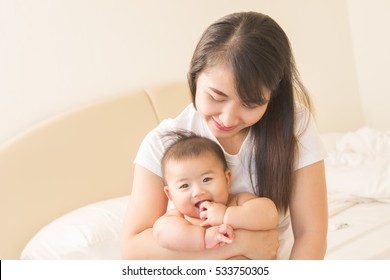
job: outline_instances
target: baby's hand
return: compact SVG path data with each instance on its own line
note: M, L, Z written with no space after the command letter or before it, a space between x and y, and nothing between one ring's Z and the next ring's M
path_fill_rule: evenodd
M199 225L204 226L218 226L222 224L223 224L224 216L227 208L224 204L206 201L200 205L200 218L203 222Z
M234 236L234 232L232 227L226 224L221 224L223 225L210 227L205 230L205 247L209 249L212 248L217 248L230 243L233 241Z

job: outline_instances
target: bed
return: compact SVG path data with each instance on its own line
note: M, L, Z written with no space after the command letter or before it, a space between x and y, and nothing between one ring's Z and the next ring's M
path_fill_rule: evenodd
M5 144L0 145L0 212L2 224L2 232L0 236L0 259L120 259L119 246L119 234L131 190L132 172L132 159L143 136L162 119L175 116L191 100L186 82L180 82L139 90L108 98L65 113L38 124ZM380 131L364 126L358 129L342 133L322 133L322 139L328 151L326 162L326 176L328 188L329 223L327 259L390 259L390 132ZM292 241L291 237L284 240L286 244Z
M326 259L385 259L390 260L390 133L375 130L368 127L363 127L355 131L336 135L328 134L323 137L329 151L329 155L325 162L328 191L329 219L328 246Z
M329 218L328 249L325 259L358 259L362 260L371 259L390 259L390 146L390 133L384 133L376 131L367 127L363 127L357 131L348 133L323 134L323 140L329 152L329 156L326 160L328 191ZM119 233L128 199L128 195L107 200L88 205L65 215L43 228L28 244L21 255L21 259L119 259Z

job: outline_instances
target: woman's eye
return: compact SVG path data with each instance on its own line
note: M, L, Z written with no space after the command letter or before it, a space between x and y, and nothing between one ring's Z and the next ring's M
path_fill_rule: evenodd
M219 97L214 96L214 95L209 93L210 98L214 101L219 102L225 101Z
M254 109L261 105L259 105L255 103L243 103L242 106L248 109Z

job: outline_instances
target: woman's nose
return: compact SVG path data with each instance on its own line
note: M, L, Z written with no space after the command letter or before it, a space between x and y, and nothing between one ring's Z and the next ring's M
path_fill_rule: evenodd
M223 111L219 118L222 123L223 126L227 127L231 127L236 125L239 114L239 112L237 108L231 107Z

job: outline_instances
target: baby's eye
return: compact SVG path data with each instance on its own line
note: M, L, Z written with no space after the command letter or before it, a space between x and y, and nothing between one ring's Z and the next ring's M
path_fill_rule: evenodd
M208 182L212 180L212 178L208 177L204 178L203 181L204 183Z
M180 185L179 189L184 189L189 187L189 185L187 184L183 184L181 185Z

